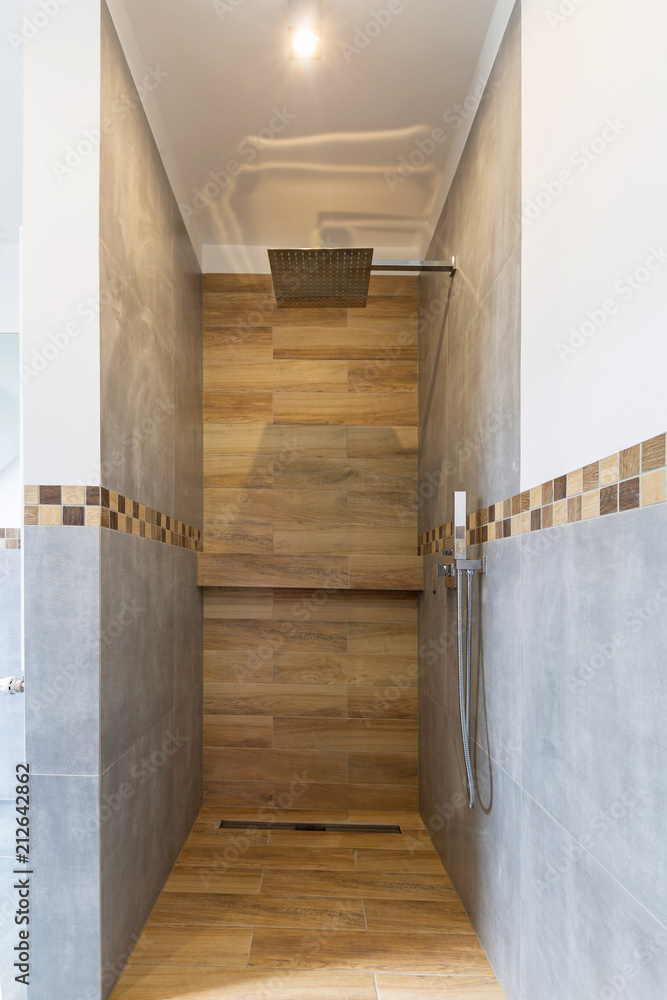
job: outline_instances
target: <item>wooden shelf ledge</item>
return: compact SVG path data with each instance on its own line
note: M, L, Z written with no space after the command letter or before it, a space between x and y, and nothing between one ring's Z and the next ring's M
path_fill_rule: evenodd
M198 584L203 587L293 588L314 589L423 591L423 558L419 556L399 556L387 555L375 556L243 555L216 553L200 553L198 563Z

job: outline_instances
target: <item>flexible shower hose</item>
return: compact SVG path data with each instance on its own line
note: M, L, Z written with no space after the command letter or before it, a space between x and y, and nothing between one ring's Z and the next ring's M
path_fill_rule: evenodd
M471 655L473 579L474 571L459 569L457 573L457 610L458 644L459 701L461 730L470 807L475 808L476 801L475 786L470 753L470 713L471 691ZM463 577L465 572L467 579L466 651L464 656L463 641Z

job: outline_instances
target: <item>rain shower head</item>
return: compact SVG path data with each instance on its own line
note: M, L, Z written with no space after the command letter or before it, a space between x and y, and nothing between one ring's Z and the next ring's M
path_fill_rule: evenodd
M356 249L280 249L268 251L277 305L284 308L315 307L351 308L366 307L373 252L372 248Z
M450 263L439 261L393 261L387 260L373 261L373 248L320 248L316 249L269 249L268 252L277 306L281 308L364 308L367 304L369 283L371 271L445 271L453 274L456 269L455 259Z

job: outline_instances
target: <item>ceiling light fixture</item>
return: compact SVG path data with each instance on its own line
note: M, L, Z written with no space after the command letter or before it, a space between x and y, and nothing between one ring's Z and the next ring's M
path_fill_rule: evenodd
M291 60L318 60L322 59L321 46L322 0L288 0L288 28L289 56Z

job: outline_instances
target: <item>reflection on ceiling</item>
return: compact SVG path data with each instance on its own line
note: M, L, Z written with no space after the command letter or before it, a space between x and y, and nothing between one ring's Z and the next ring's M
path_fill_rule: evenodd
M152 71L155 84L146 102L150 119L184 216L203 244L259 246L362 246L415 248L429 241L430 217L457 132L475 112L462 106L474 87L474 76L497 0L391 0L391 5L365 0L324 0L321 61L290 61L287 50L287 0L193 0L111 0L110 7L134 74Z

